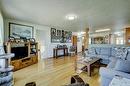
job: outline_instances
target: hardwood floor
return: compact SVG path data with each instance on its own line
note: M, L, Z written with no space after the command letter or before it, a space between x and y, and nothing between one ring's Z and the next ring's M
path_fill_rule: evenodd
M75 59L78 57L76 56L74 57L64 57L66 58L61 57L57 59L52 58L50 59L46 59L42 61L40 61L36 64L30 66L19 70L15 72L14 73L14 86L25 86L26 83L30 82L35 81L37 86L61 86L66 85L70 83L70 80L71 76L76 74L75 70L74 69L74 65ZM100 86L99 82L100 82L99 78L98 69L93 70L96 72L92 73L92 77L88 77L86 72L85 74L84 72L80 74L80 77L86 82L90 84L90 86Z

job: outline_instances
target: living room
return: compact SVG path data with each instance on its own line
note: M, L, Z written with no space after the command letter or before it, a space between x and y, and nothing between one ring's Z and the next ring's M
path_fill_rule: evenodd
M130 86L130 66L130 47L129 49L130 41L130 15L129 5L130 1L126 0L112 0L108 1L100 0L96 1L88 0L69 0L71 1L63 0L29 0L25 1L19 0L1 0L0 3L0 86L63 86L125 86Z

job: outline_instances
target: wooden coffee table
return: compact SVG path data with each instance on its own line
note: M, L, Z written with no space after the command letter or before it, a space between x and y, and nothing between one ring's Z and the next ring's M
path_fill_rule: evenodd
M89 76L91 76L91 68L93 64L94 66L97 62L100 67L100 58L93 58L92 60L87 62L83 59L75 61L75 71L80 70L84 69L83 68L78 68L77 65L80 64L84 65L84 68L86 67L88 75Z

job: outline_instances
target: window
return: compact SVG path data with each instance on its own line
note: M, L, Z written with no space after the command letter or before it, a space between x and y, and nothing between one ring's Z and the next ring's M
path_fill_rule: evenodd
M116 40L116 44L124 44L124 40L123 37L117 37Z
M91 44L91 38L89 38L89 44Z

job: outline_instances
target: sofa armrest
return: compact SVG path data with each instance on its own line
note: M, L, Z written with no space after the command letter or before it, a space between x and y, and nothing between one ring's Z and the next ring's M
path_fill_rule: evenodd
M105 77L111 79L115 76L119 76L124 77L130 79L130 74L123 72L117 71L113 69L109 68L101 67L100 69L100 73L101 77Z
M6 59L14 57L14 54L12 53L6 53L1 55L0 54L0 59Z

